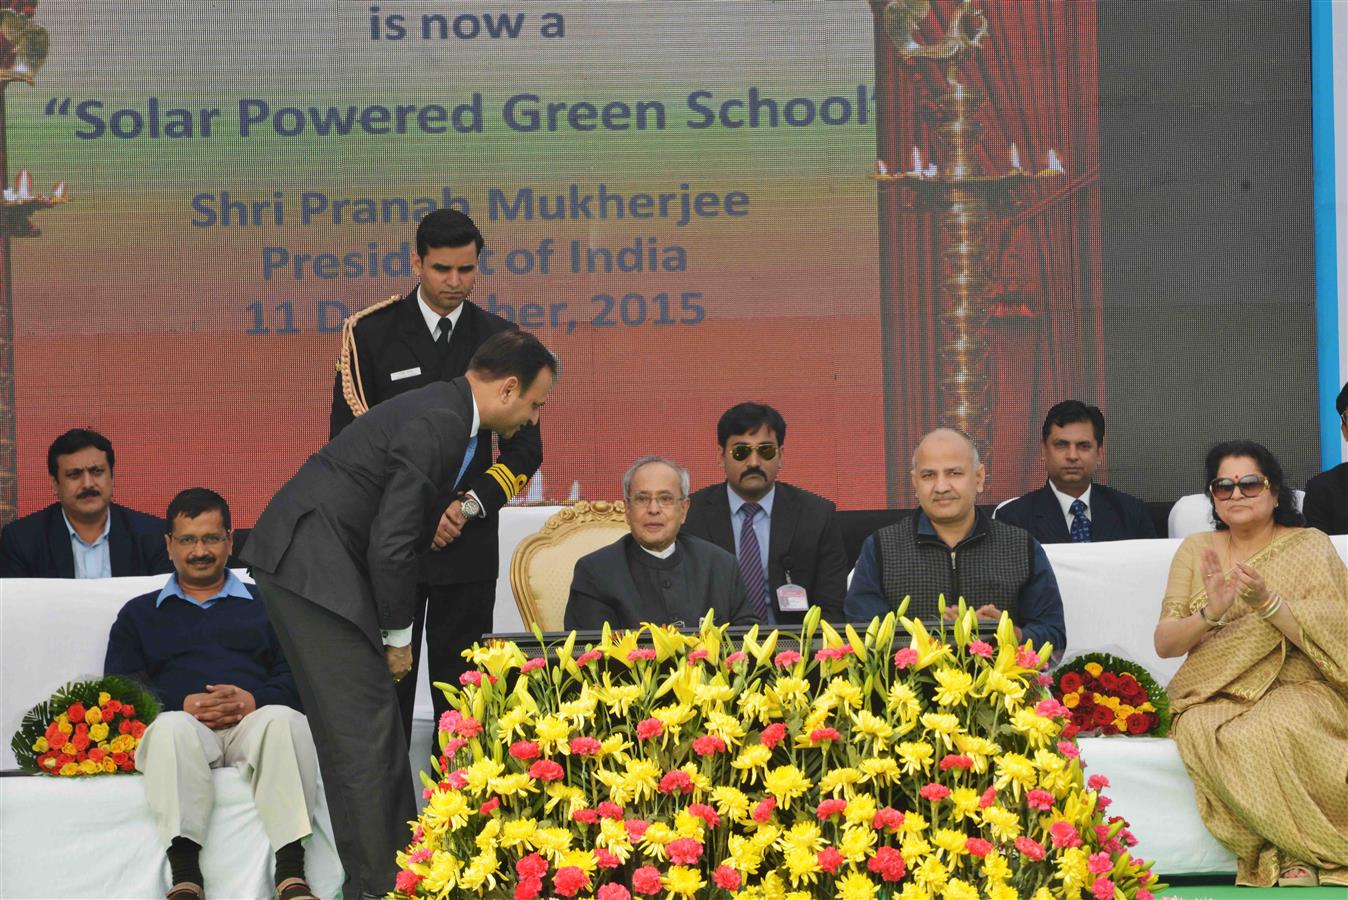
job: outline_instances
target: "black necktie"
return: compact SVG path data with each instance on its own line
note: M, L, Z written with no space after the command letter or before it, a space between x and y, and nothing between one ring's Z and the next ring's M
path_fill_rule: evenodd
M447 315L441 317L438 322L438 336L436 342L438 348L442 356L448 355L449 343L453 324L449 316Z

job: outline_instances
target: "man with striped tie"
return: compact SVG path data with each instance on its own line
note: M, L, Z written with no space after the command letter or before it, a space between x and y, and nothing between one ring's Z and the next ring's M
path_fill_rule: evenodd
M627 629L646 622L693 627L712 609L717 622L744 625L767 622L763 610L750 601L736 556L706 541L679 532L688 513L690 480L686 468L660 456L645 456L635 461L622 480L630 535L583 557L576 564L564 621L566 629L597 629L606 624Z

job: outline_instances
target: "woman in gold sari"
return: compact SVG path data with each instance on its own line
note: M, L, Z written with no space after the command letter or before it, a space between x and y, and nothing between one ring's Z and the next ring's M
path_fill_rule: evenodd
M1208 489L1218 530L1189 536L1176 551L1154 641L1160 657L1188 656L1168 686L1175 718L1172 733L1195 788L1200 813L1209 831L1238 857L1237 884L1254 886L1348 884L1348 571L1326 534L1303 527L1279 463L1265 447L1249 441L1231 441L1213 447L1206 460Z

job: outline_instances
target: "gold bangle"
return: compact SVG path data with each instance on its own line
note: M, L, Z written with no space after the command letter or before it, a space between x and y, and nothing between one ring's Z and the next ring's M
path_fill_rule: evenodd
M1283 598L1277 593L1272 594L1266 611L1260 613L1259 617L1264 620L1268 620L1280 610L1283 604Z
M1207 612L1206 614L1207 605L1198 609L1198 613L1205 623L1211 627L1219 627L1225 624L1224 617L1214 620L1208 617Z

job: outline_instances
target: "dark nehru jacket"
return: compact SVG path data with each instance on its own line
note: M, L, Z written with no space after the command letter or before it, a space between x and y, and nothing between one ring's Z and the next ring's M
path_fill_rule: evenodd
M486 311L466 300L451 335L448 354L442 357L418 306L417 288L407 296L360 316L355 326L356 359L366 402L370 407L411 390L463 376L476 349L494 334L517 326ZM495 581L498 573L498 511L536 472L544 457L538 424L525 424L513 438L499 438L499 457L494 464L492 432L480 430L474 456L457 489L447 484L439 502L443 512L458 491L474 491L487 515L483 521L471 523L456 540L442 550L420 554L420 583L435 585ZM340 371L335 382L330 421L330 437L336 437L355 417L343 393Z
M0 530L0 578L75 578L74 557L68 528L59 503L53 503L43 509L16 520ZM162 574L173 571L165 546L165 525L162 519L114 503L109 506L110 520L108 546L112 577Z
M630 534L577 560L564 621L566 629L600 629L606 624L630 629L646 622L694 627L708 611L715 609L715 622L747 625L760 622L747 597L736 558L708 542L681 533L676 540L674 553L663 560L641 548Z

